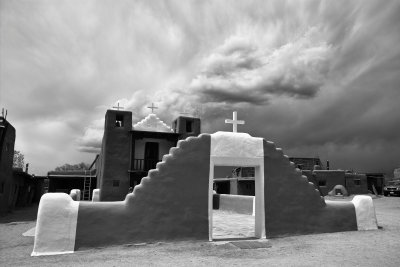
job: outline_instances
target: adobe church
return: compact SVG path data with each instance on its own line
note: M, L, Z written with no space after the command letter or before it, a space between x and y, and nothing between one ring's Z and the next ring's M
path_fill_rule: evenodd
M97 175L97 186L100 190L100 201L117 201L124 200L130 187L134 187L139 184L142 178L145 177L150 169L155 169L157 163L162 160L163 155L168 154L170 148L177 145L178 140L185 139L190 136L198 136L200 133L201 123L199 118L187 116L180 116L173 121L172 128L162 121L154 112L155 108L153 104L151 107L152 112L142 120L133 125L132 120L132 112L128 111L116 110L107 110L105 117L105 123L101 151L96 163Z

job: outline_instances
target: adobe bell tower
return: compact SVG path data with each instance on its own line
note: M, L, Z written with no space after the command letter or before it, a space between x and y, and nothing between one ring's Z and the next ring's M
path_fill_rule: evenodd
M197 136L200 134L201 128L201 122L200 118L191 117L183 116L179 116L178 118L173 121L173 129L175 133L179 133L180 134L179 139L185 139L190 136Z
M100 188L100 201L120 201L124 199L129 189L130 178L129 174L131 146L130 133L132 129L132 112L119 110L106 110L104 132L102 143L102 152L100 156L98 182L97 187Z

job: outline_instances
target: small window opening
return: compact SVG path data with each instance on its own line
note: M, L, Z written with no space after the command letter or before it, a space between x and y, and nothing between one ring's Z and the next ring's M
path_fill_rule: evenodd
M0 188L0 192L1 194L4 193L4 184L6 183L2 182Z
M360 185L361 183L360 179L354 179L354 184L356 185Z
M115 126L117 127L121 127L125 126L123 124L124 119L123 121L123 115L117 114L116 117L116 121Z
M117 180L113 180L113 187L119 187L119 182L121 181Z
M192 127L193 129L193 122L191 121L186 121L186 132L191 132L193 131Z
M319 186L326 186L326 180L319 180L318 183Z

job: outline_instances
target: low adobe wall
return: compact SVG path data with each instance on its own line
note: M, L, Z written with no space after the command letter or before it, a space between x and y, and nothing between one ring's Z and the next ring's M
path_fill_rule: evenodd
M236 195L220 194L214 194L213 197L213 208L215 209L234 212L242 214L254 215L254 203L255 197L253 196Z
M47 194L42 197L39 207L34 249L33 255L69 253L80 248L168 240L207 240L211 231L210 224L212 217L211 202L212 182L211 155L214 162L227 162L223 155L236 155L231 161L239 164L245 160L251 161L248 156L240 157L236 154L232 154L230 143L238 143L248 150L249 136L229 133L221 136L221 140L229 140L228 135L235 135L232 142L219 143L213 149L211 136L205 134L178 142L178 147L171 148L170 154L164 156L162 161L142 179L141 184L135 187L134 192L127 195L124 201L104 202L73 201L67 194ZM264 196L264 215L256 207L255 228L262 226L267 237L328 232L377 229L376 220L372 199L368 196L358 196L351 202L338 202L326 201L308 180L273 143L262 140L257 152L263 164L259 167L263 174L257 177L264 179L264 190L257 195L256 206L261 207L259 202ZM220 198L219 206L228 206L232 204L238 209L245 211L249 210L250 202L246 196L227 197ZM261 223L264 216L265 228ZM226 153L221 156L218 151Z

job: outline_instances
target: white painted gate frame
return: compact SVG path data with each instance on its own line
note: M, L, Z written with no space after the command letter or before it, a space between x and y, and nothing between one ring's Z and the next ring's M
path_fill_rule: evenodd
M264 197L264 183L265 179L264 174L264 166L263 139L252 137L250 135L242 133L217 132L217 133L211 135L211 149L209 175L208 206L209 232L209 240L212 241L213 225L213 190L214 168L216 166L230 166L255 167L255 238L265 238L265 220Z

